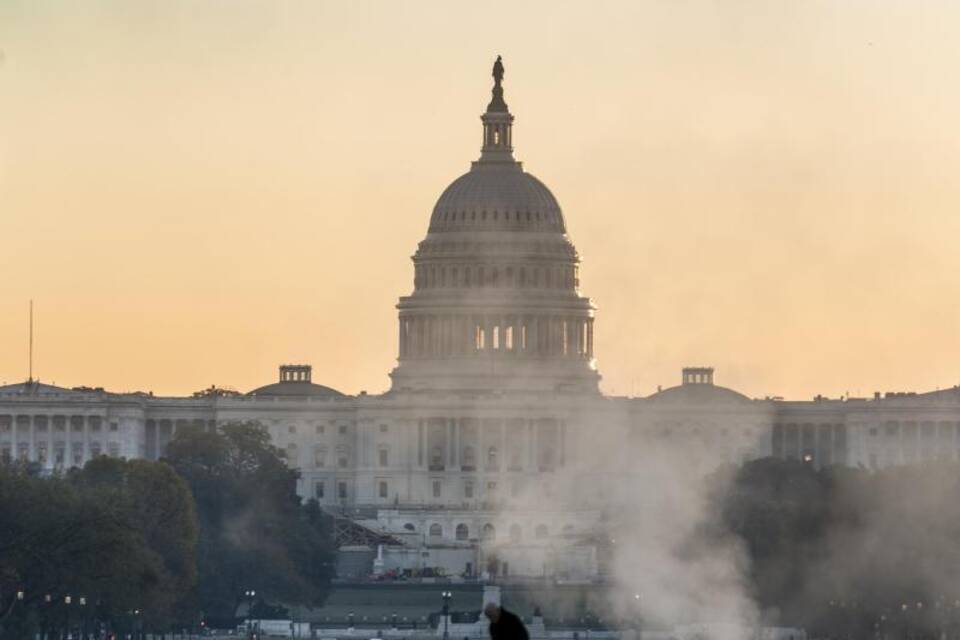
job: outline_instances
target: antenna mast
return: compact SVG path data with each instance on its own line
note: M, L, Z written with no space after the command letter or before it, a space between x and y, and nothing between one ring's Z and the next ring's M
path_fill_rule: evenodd
M33 378L32 374L33 372L33 301L31 298L29 305L29 359L28 378L28 382L32 382Z

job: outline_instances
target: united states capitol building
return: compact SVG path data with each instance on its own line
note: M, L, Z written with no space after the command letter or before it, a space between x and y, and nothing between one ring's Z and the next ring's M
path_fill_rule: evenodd
M512 116L503 97L503 67L497 62L491 100L482 116L482 146L479 158L441 193L414 257L413 291L398 302L398 357L389 392L349 396L312 380L310 365L282 365L274 382L242 394L212 388L189 397L161 397L143 393L113 393L97 388L63 388L32 381L0 387L0 456L37 463L51 472L81 465L97 455L158 459L178 429L247 420L261 423L301 474L299 490L345 520L341 543L361 560L343 566L343 572L420 570L431 567L458 574L593 576L598 572L597 495L563 487L563 502L555 499L563 473L582 464L596 437L629 445L657 438L707 453L715 465L768 456L800 460L816 466L835 464L876 468L956 457L960 446L960 387L924 393L876 393L873 397L792 401L775 398L753 399L716 383L711 367L678 367L678 384L646 397L610 397L599 393L600 374L594 356L595 308L579 287L580 258L566 228L564 213L549 189L513 158ZM535 498L514 509L511 500L521 495Z

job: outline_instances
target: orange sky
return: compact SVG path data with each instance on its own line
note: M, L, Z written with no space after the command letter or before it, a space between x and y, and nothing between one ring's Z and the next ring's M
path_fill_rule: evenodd
M493 58L503 54L517 158L555 191L583 260L581 286L599 307L596 346L606 392L643 394L677 382L683 364L716 365L718 382L752 395L870 394L875 390L926 390L960 383L960 180L959 3L908 0L794 1L452 2L111 1L2 0L0 15L0 383L26 377L28 299L37 300L36 370L45 382L183 394L214 384L245 390L274 380L279 362L311 362L315 380L348 392L385 390L396 349L395 302L412 288L411 256L439 192L477 157Z

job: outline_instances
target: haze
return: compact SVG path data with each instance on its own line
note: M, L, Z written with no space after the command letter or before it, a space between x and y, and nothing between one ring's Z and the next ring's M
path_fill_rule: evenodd
M311 362L315 381L349 392L385 390L396 353L396 298L412 289L411 256L441 191L477 157L493 58L503 54L516 155L560 199L573 240L583 256L581 288L599 307L595 344L605 392L642 395L678 382L681 365L717 366L718 382L753 396L867 395L876 390L928 390L960 383L958 214L960 151L958 63L960 6L946 2L482 2L65 2L3 0L0 11L0 383L27 376L27 304L32 297L37 308L35 373L45 382L183 394L214 384L245 390L272 381L279 362Z

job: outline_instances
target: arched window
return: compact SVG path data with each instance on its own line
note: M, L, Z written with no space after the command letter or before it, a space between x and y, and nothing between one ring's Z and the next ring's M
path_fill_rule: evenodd
M536 526L535 533L535 537L538 539L544 539L548 537L548 528L546 524L541 524Z
M497 447L492 446L488 449L487 458L487 465L488 469L497 469L499 465L498 454Z
M473 469L476 465L476 458L474 446L467 445L469 446L464 447L462 455L462 467L465 469Z
M442 537L442 525L434 523L430 526L429 531L429 537Z
M468 540L469 536L469 530L466 524L461 523L457 525L456 530L456 539L462 541Z
M510 541L514 543L520 542L522 538L522 532L521 528L519 524L513 524L510 528L509 533Z
M496 536L496 532L495 528L492 524L488 523L483 526L482 531L482 536L481 536L483 540L494 540Z

